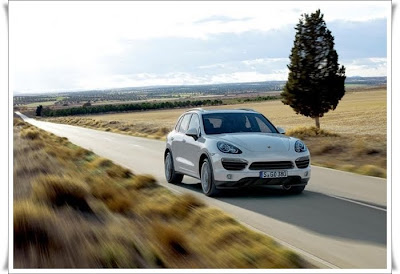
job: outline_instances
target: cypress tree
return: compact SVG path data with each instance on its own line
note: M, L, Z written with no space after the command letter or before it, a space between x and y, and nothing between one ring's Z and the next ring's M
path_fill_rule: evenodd
M345 93L344 83L346 78L344 66L339 67L338 60L338 55L334 47L334 39L323 18L323 14L318 10L310 15L304 13L295 28L296 32L294 41L294 45L291 51L290 59L288 80L285 85L282 94L282 102L286 105L290 105L296 113L315 119L316 127L320 128L319 118L330 110L334 110Z

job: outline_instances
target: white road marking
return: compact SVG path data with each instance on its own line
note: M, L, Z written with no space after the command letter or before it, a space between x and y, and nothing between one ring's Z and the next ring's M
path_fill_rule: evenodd
M337 172L342 173L349 175L355 175L367 177L379 180L386 181L387 181L387 178L383 178L372 176L360 174L353 173L348 171L344 171L342 170L336 169L320 166L315 165L311 165L312 168L321 169L325 169L325 170Z
M387 209L375 206L361 202L346 198L337 196L336 195L328 194L320 192L320 193L330 197L342 200L356 204L367 207L372 208L378 210L385 211L386 213Z
M143 148L143 146L135 144L130 144L131 146Z

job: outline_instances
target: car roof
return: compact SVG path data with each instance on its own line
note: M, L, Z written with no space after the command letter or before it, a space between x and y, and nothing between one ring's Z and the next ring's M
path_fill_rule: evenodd
M242 109L207 109L199 108L195 108L187 111L188 112L198 112L203 114L222 113L246 113L250 112L254 113L258 113L258 112L252 109L240 108Z

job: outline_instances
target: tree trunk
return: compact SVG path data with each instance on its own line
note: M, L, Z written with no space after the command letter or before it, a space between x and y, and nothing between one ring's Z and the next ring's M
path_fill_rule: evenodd
M319 118L321 117L318 116L314 118L315 120L316 126L319 130L320 128L320 123Z

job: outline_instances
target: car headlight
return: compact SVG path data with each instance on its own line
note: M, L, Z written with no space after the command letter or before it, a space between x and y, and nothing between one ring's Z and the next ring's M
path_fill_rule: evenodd
M220 151L224 153L236 154L240 154L243 152L240 149L233 145L229 144L225 142L220 142L222 141L218 142L217 143L217 147Z
M294 148L297 153L298 151L298 153L307 151L307 147L306 146L302 141L298 140L295 143Z

